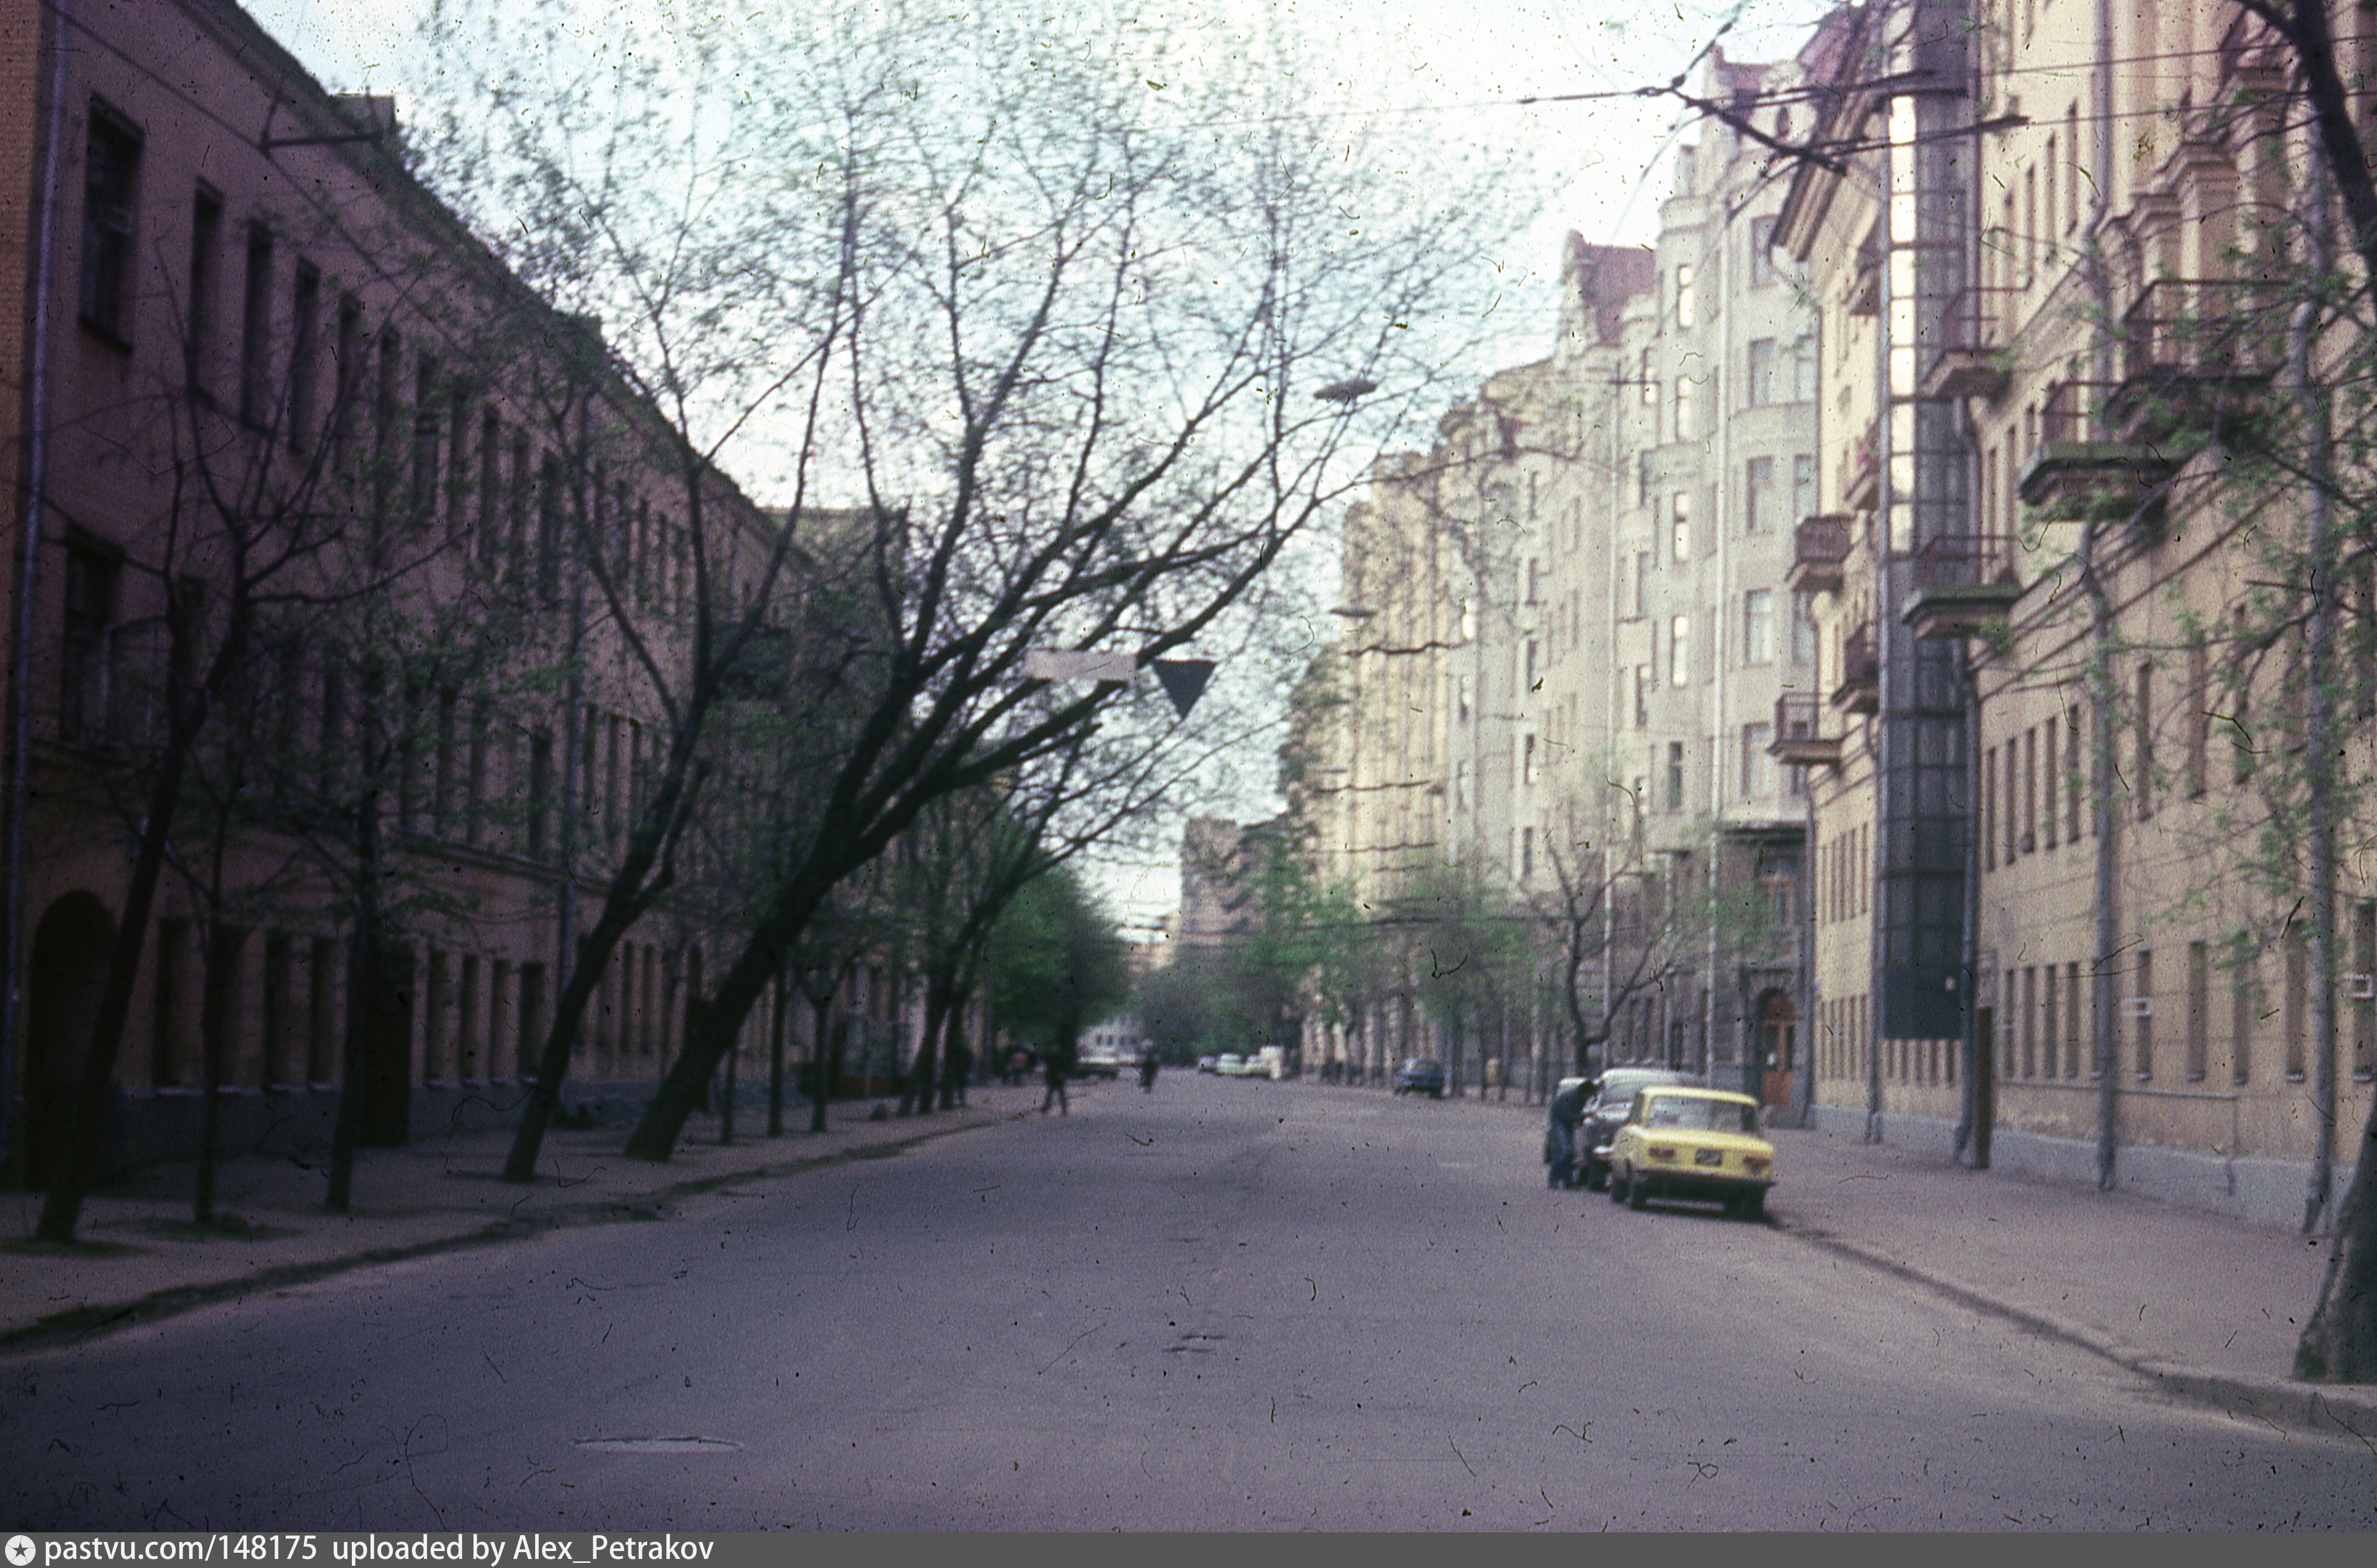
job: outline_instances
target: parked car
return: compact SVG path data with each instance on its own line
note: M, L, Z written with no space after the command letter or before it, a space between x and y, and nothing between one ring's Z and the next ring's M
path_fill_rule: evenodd
M1119 1056L1110 1051L1094 1050L1084 1054L1078 1059L1073 1071L1074 1076L1081 1078L1098 1077L1110 1080L1117 1078L1123 1063Z
M1446 1089L1446 1076L1442 1064L1433 1059L1411 1058L1404 1060L1392 1077L1392 1092L1398 1095L1412 1093L1425 1094L1433 1098L1441 1098Z
M1577 1178L1591 1189L1605 1187L1609 1173L1606 1152L1631 1110L1635 1095L1644 1087L1685 1083L1684 1075L1671 1070L1619 1066L1604 1071L1595 1097L1588 1102L1577 1135Z
M1196 1071L1200 1073L1212 1074L1217 1072L1219 1060L1217 1056L1209 1054L1199 1057L1196 1065Z
M1758 1102L1744 1094L1687 1086L1659 1086L1639 1091L1632 1111L1609 1150L1611 1199L1640 1211L1650 1197L1717 1200L1737 1216L1759 1216L1774 1179L1774 1152L1772 1144L1758 1134Z
M1244 1076L1247 1071L1245 1058L1237 1053L1223 1053L1217 1059L1215 1071L1220 1076L1236 1077Z

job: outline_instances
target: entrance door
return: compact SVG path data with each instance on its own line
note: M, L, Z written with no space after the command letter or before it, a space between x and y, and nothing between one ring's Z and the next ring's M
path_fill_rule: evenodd
M378 971L367 1015L368 1086L367 1112L360 1142L371 1147L397 1147L410 1142L410 1091L412 1080L413 954L410 947L390 945L378 954Z
M1796 1057L1796 1011L1789 993L1778 989L1766 991L1761 999L1758 1028L1759 1048L1762 1054L1761 1102L1766 1107L1781 1107L1792 1104Z
M28 994L27 1130L27 1185L46 1189L61 1173L69 1145L73 1111L115 934L114 923L96 896L79 892L61 897L42 917L31 949Z

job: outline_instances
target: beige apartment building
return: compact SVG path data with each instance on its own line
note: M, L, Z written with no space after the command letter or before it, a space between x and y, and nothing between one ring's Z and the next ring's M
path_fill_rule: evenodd
M1778 700L1813 677L1813 621L1786 584L1792 519L1810 509L1814 486L1812 324L1772 235L1782 196L1751 138L1713 122L1681 156L1654 247L1605 247L1570 237L1551 354L1496 375L1439 421L1437 445L1384 466L1344 523L1342 633L1331 676L1344 700L1325 717L1327 764L1308 807L1323 879L1347 878L1392 932L1425 917L1408 903L1430 867L1460 868L1533 922L1544 976L1559 910L1578 902L1635 908L1724 905L1725 917L1695 921L1647 971L1606 935L1585 978L1597 1059L1672 1061L1789 1102L1799 1047L1799 844L1806 822L1805 775L1770 752ZM1410 980L1387 987L1356 1035L1373 1068L1405 1053L1461 1058L1473 1083L1498 1058L1510 1082L1543 1079L1575 1048L1547 977L1468 1046L1427 1018ZM1792 67L1735 65L1714 56L1703 90L1726 102L1779 86ZM1754 111L1780 127L1789 110Z
M366 1095L368 1142L508 1115L544 1032L572 917L586 922L656 759L659 709L592 581L579 539L599 540L622 605L674 663L694 582L663 426L612 368L596 327L536 302L401 165L392 102L332 95L227 0L68 7L7 5L8 70L0 80L0 163L20 197L0 208L12 301L0 347L14 419L6 447L10 768L6 898L13 987L0 1052L9 1175L39 1182L52 1169L130 878L129 850L166 729L227 637L235 572L260 582L248 670L224 694L184 791L181 836L151 916L102 1167L187 1154L212 1077L225 1150L317 1142L343 1087ZM655 1080L675 1046L719 928L697 863L681 895L638 925L607 970L572 1072L585 1094ZM391 943L364 1016L369 1083L341 1082L359 811L369 801ZM714 474L708 486L727 557L756 550L775 526ZM215 1066L201 1047L206 1017L223 1020Z
M2029 3L1872 6L1834 18L1808 51L1810 73L1842 85L1823 138L1859 147L1849 179L1804 165L1786 209L1786 241L1810 263L1824 310L1824 507L1804 528L1794 575L1821 585L1826 676L1836 699L1796 753L1818 761L1815 857L1820 1116L1910 1143L1964 1144L1998 1165L2105 1182L2268 1219L2302 1220L2323 1145L2348 1161L2368 1116L2377 1024L2377 888L2365 872L2366 821L2337 822L2332 916L2319 920L2309 821L2369 771L2368 671L2341 637L2326 670L2287 601L2317 560L2315 486L2273 476L2272 449L2295 439L2283 410L2287 330L2321 221L2301 197L2311 150L2288 123L2286 64L2237 12L2184 6L2142 13ZM1941 771L1938 817L1963 817L1964 906L1950 919L1941 861L1921 866L1876 797L1900 716L1937 722ZM1934 976L1949 929L1964 943L1957 1032L1875 1005L1885 985ZM2334 734L2339 788L2322 788L2305 757L2313 735ZM2358 346L2334 329L2305 346L2312 376ZM2364 25L2347 39L2347 82L2368 79ZM1930 942L1904 971L1882 949ZM1910 887L1943 901L1903 919ZM1946 716L1961 708L1964 745L1948 745ZM2348 623L2367 600L2331 597Z

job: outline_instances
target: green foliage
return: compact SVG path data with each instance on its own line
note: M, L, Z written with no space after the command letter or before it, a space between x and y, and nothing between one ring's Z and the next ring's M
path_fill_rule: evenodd
M1045 1047L1113 1014L1129 999L1132 986L1112 919L1070 868L1059 868L1028 883L1007 906L993 931L989 964L994 1014L999 1028Z

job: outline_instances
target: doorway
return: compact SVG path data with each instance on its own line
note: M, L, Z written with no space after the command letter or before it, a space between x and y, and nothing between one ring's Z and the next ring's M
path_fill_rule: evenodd
M26 1183L30 1188L46 1189L63 1170L70 1146L73 1109L105 981L116 926L99 899L87 892L63 895L42 915L31 948L28 991Z
M1763 1107L1772 1108L1791 1105L1796 1062L1796 1011L1790 993L1778 988L1763 992L1758 1005L1758 1044L1762 1066L1760 1098Z

